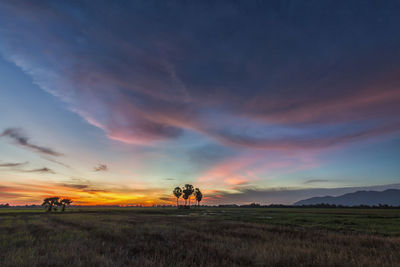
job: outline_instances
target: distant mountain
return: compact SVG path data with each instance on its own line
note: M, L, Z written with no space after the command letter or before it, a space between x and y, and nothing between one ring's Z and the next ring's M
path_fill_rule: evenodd
M388 189L384 191L357 191L353 193L348 193L340 196L334 197L330 196L320 197L314 197L296 202L294 205L302 205L327 204L331 204L348 206L367 205L377 205L381 204L383 205L400 206L400 189Z

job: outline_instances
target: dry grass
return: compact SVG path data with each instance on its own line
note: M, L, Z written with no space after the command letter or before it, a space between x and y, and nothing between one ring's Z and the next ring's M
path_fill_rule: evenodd
M330 230L285 226L281 226L214 218L202 216L188 216L145 214L127 212L123 213L87 213L40 215L19 214L4 216L0 216L0 266L178 266L400 266L400 237L337 232Z

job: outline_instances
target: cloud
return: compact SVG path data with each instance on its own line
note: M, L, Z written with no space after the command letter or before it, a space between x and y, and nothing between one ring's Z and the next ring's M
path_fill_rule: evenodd
M169 7L159 3L131 2L125 6L107 1L86 2L76 6L66 2L60 5L48 2L10 1L0 4L0 22L2 29L1 53L28 74L38 86L66 102L70 108L93 125L102 129L109 138L127 143L151 145L159 141L172 141L184 137L186 132L193 132L228 147L271 150L276 149L304 150L325 148L399 132L400 92L400 58L397 49L400 45L397 27L400 21L394 10L385 3L378 8L367 2L361 10L356 3L348 3L345 16L342 8L333 0L318 6L311 2L277 7L272 2L239 4L215 3L211 9L204 3L183 4L177 1ZM30 144L17 136L15 140L21 145L42 153L57 155L53 150ZM110 19L109 12L117 13L120 19ZM128 25L143 25L134 28Z
M105 189L83 189L85 190L81 190L83 191L91 194L104 193L108 193L113 192Z
M94 167L94 171L96 172L103 171L108 171L108 169L107 165L103 164L98 164L98 166Z
M249 183L249 181L243 178L229 177L224 180L225 183L229 185L234 185L238 186L241 185L245 185Z
M77 189L86 189L90 187L91 186L91 182L87 179L77 178L71 178L63 183L56 184L59 186L60 186Z
M5 130L4 130L2 134L0 134L0 137L7 136L11 138L15 141L15 143L19 145L40 153L52 156L61 156L62 154L55 151L49 148L36 145L29 142L29 138L23 135L22 131L21 129L13 128L9 128Z
M47 156L43 157L45 159L49 161L57 164L69 169L71 169L71 166L68 165L62 162L49 157L45 157Z
M326 188L303 188L299 189L293 188L277 188L273 189L251 188L238 188L235 192L223 191L216 191L205 194L204 202L208 204L230 204L234 203L239 204L246 204L254 202L262 204L291 204L300 200L312 197L318 197L330 195L331 196L336 196L361 190L372 190L381 191L392 188L396 189L400 189L400 184L391 184L389 185L363 186L359 187Z
M229 186L230 188L240 186L248 185L256 183L261 180L266 180L278 175L294 173L302 170L315 168L320 165L317 153L298 153L273 153L269 151L259 150L255 152L252 151L235 156L227 158L221 161L211 165L208 169L199 175L197 182L201 184L203 188L211 185L215 188L219 188Z
M21 170L22 172L31 173L48 173L55 174L55 173L52 169L45 167L42 168L29 170Z
M9 163L0 163L0 167L18 167L28 164L28 162L17 163L13 163L7 162Z
M338 180L326 179L310 179L303 182L305 184L322 183L333 182L338 182Z
M359 130L346 133L341 133L333 135L315 137L315 136L300 135L295 137L271 138L257 138L249 136L237 134L233 134L225 132L219 135L215 135L215 137L225 143L230 144L253 148L262 149L287 150L306 149L319 149L366 139L388 134L398 133L400 130L400 122L390 124L372 127L368 129Z
M78 189L85 189L89 187L89 185L85 184L61 184L62 186Z

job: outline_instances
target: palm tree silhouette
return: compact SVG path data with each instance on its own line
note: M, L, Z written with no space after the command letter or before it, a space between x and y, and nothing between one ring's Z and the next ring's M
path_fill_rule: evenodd
M201 190L200 192L199 188L195 188L194 193L195 198L198 204L198 206L200 205L200 201L201 201L203 196Z
M194 190L193 185L189 184L185 184L185 185L182 190L183 194L183 198L185 199L185 207L187 204L187 199L189 199L189 208L190 206L190 196L193 194Z
M55 205L59 205L58 204L59 197L52 197L48 198L45 198L42 204L43 207L44 205L47 210L47 212L51 212L54 207L55 211L56 209Z
M182 189L180 187L176 187L173 191L173 193L177 199L177 207L179 207L179 201L178 201L180 197L182 194Z
M70 205L72 203L71 199L62 199L60 202L61 206L62 204L62 210L60 211L64 212L67 205Z

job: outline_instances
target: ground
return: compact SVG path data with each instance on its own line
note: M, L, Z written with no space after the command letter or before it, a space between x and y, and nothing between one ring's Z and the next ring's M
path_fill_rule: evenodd
M43 210L27 209L0 209L0 266L194 266L391 266L400 266L400 209L345 209L257 208L193 208L189 210L179 210L172 208L112 208L108 209L92 208L81 209L72 208L66 213L45 214Z

